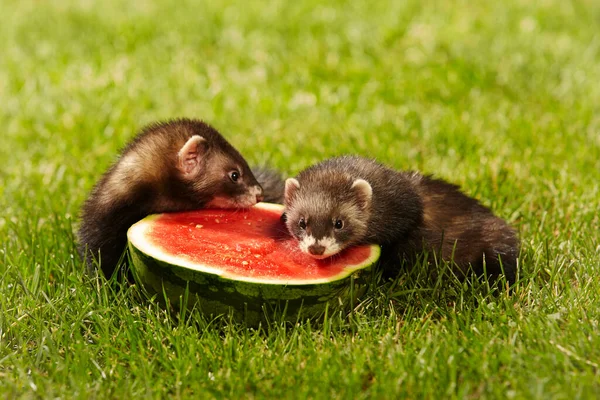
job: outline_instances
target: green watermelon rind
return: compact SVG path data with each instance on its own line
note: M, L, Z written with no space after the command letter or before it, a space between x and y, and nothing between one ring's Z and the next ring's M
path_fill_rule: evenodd
M299 312L308 317L319 316L327 307L336 308L347 305L363 294L368 285L372 267L377 261L380 255L380 248L376 245L369 246L371 251L369 257L359 264L346 266L339 274L329 278L288 280L279 280L239 276L224 273L216 268L190 262L183 257L172 256L154 246L144 238L145 232L160 215L152 215L133 225L128 232L131 267L135 281L142 286L143 290L149 297L165 295L172 305L178 306L183 299L188 298L188 306L199 307L205 315L222 315L233 311L236 316L252 322L263 319L266 310L286 310L289 317L297 318ZM258 207L279 212L280 206L260 203Z

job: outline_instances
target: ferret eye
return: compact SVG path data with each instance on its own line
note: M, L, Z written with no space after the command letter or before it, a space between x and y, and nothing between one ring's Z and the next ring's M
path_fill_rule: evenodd
M304 218L301 218L298 223L298 226L303 230L305 230L307 226L305 221Z
M229 173L229 176L232 181L232 182L236 183L240 177L240 173L237 171L233 171Z
M334 228L338 230L342 229L344 226L344 222L342 220L338 219L334 222Z

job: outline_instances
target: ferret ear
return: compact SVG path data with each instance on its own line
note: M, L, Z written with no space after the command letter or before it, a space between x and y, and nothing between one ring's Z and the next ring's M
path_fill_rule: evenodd
M285 183L285 192L284 197L286 205L287 204L289 204L293 198L296 192L300 187L300 183L294 178L288 178Z
M198 135L195 135L190 138L178 152L177 168L181 171L184 176L188 177L196 175L200 169L201 159L206 151L206 140L202 137Z
M351 188L354 190L358 197L361 208L366 209L370 205L372 198L372 188L370 184L366 180L362 179L356 179L353 183Z

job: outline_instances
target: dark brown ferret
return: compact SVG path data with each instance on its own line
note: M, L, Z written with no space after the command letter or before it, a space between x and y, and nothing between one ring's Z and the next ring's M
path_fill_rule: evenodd
M327 160L306 169L296 177L286 180L285 195L285 220L289 231L299 242L300 249L318 259L332 256L350 245L372 243L383 245L387 255L391 254L397 263L417 260L420 254L427 253L432 263L436 258L447 261L452 261L456 271L464 274L471 267L476 274L481 275L486 272L488 276L497 277L503 272L510 283L515 281L519 243L515 230L476 200L462 193L458 186L414 172L402 172L391 169L373 160L352 156L346 156Z
M262 200L262 189L242 156L219 132L202 121L187 119L180 119L150 125L142 130L122 152L119 158L99 180L82 208L81 225L78 233L80 254L85 261L88 273L95 274L98 264L107 278L112 275L125 249L127 241L126 232L131 225L149 214L165 212L182 211L209 207L226 208L247 208Z

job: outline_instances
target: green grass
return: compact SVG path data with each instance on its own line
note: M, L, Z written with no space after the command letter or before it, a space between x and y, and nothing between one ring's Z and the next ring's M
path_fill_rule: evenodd
M9 398L128 398L132 397L255 398L596 398L600 396L600 29L600 3L593 1L465 1L315 2L177 2L159 1L47 2L6 0L0 3L0 232L0 393ZM382 282L351 316L333 315L323 323L273 324L252 330L222 318L210 321L195 313L181 319L141 300L135 287L114 294L108 286L94 287L86 281L73 244L78 210L96 180L135 131L150 121L179 116L203 118L219 128L252 164L267 163L290 175L325 157L347 153L369 155L397 168L415 169L454 181L517 227L522 238L521 275L512 295L487 296L484 291L447 280L436 284L418 276L400 276L396 283Z

